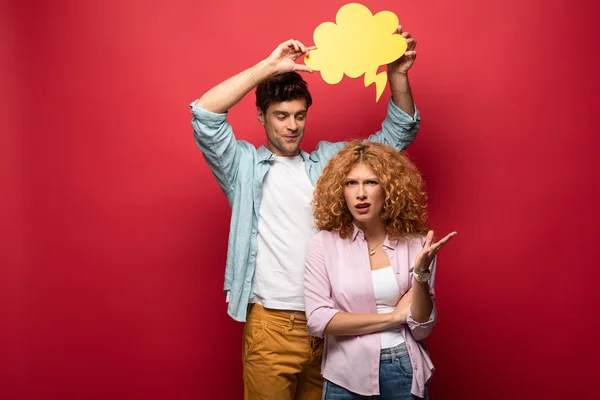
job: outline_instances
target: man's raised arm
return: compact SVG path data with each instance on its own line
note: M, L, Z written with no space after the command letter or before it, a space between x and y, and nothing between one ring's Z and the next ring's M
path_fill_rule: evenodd
M296 71L312 72L306 65L296 63L297 59L307 54L309 50L305 45L296 40L291 39L279 45L269 57L244 71L228 79L214 87L207 92L197 101L195 105L208 111L215 113L224 113L240 101L243 97L260 83L265 80L275 75L287 72Z
M382 129L369 137L369 140L386 144L391 146L400 151L406 148L415 139L420 127L420 115L415 106L408 78L408 72L415 60L416 56L416 40L411 37L410 33L401 31L403 27L399 26L397 32L403 36L407 42L407 50L401 58L387 65L388 73L388 78L390 85L392 96L391 100L388 105L388 112L386 118L382 124Z

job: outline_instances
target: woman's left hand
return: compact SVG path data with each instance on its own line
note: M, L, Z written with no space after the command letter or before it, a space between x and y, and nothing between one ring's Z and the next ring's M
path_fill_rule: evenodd
M453 232L449 234L445 237L439 241L434 243L434 231L429 231L426 238L426 241L422 249L416 258L413 268L411 268L410 272L414 271L415 273L420 274L426 272L431 264L438 251L452 238L457 235L457 232Z

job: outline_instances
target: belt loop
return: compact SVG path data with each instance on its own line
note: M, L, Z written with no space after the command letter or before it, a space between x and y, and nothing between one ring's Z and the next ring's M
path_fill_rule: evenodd
M295 315L292 314L290 317L290 325L288 329L290 331L292 330L294 325L295 319Z
M393 347L391 348L390 349L392 362L396 362L397 356L396 349L397 348Z

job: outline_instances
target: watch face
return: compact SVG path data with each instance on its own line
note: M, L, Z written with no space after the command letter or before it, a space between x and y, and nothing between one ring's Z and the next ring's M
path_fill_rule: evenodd
M431 272L425 272L421 274L415 274L415 279L419 281L420 282L425 282L429 280L431 274L429 273Z

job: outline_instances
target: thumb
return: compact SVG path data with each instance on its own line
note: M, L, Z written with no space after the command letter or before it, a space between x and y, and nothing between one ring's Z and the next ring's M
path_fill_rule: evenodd
M294 69L294 71L302 72L306 72L311 73L314 71L307 66L303 64L295 64Z

